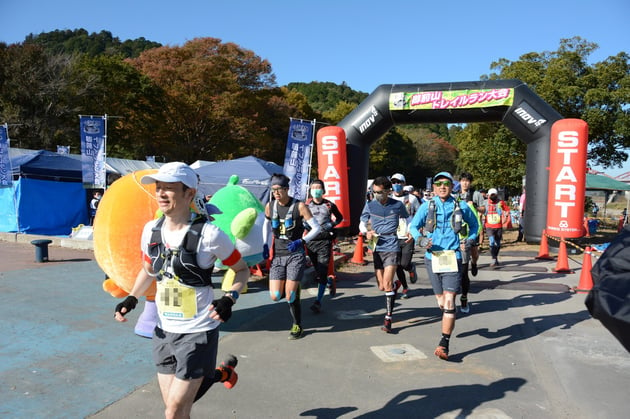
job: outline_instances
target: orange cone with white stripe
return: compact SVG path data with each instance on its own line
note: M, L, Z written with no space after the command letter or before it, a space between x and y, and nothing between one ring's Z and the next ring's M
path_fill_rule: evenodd
M578 286L575 290L578 293L588 293L593 287L593 282L591 273L592 267L592 250L590 246L585 248L579 283Z
M552 272L559 273L570 273L574 272L569 268L568 260L568 256L566 247L566 243L562 237L560 240L560 244L557 262L556 267Z

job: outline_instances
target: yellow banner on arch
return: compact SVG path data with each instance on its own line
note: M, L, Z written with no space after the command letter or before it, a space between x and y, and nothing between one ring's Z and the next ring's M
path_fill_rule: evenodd
M389 110L429 110L452 109L461 109L482 108L500 106L512 106L514 98L514 88L502 88L500 89L475 89L440 91L410 92L401 92L391 93L389 99Z

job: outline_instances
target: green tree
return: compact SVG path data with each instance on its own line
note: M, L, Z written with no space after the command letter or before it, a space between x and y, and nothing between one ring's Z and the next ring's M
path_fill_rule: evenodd
M268 126L261 119L267 105L272 103L269 90L275 88L275 78L267 61L233 43L224 43L214 38L198 38L178 47L163 47L146 51L130 62L164 91L166 104L163 113L165 128L162 132L155 133L165 144L169 144L168 157L189 162L199 159L216 160L237 157L253 150L265 148L265 144L272 140L268 134Z
M356 105L362 102L368 95L367 93L359 92L352 89L344 82L340 85L330 82L321 82L299 83L290 83L286 86L291 90L295 90L305 95L313 109L322 114L337 107L340 102L354 103Z
M104 30L98 33L95 32L90 34L84 29L76 29L74 30L57 30L36 35L31 33L25 39L25 44L34 44L42 46L45 50L52 54L60 54L64 53L75 54L86 54L91 56L104 55L121 55L126 58L136 57L143 51L162 46L159 43L147 40L143 37L133 40L126 40L121 42L119 38L113 36L111 32Z
M456 134L454 142L458 150L458 159L459 165L455 173L466 171L472 173L477 187L483 187L487 189L492 187L507 186L516 190L522 185L522 177L525 172L525 157L526 145L514 136L506 127L499 123L471 124Z
M423 187L425 183L425 179L432 176L439 171L454 171L455 167L455 161L457 157L457 148L451 144L451 134L446 124L433 124L409 125L405 124L394 128L401 132L410 141L414 148L416 159L412 164L403 166L408 183Z
M371 178L382 175L389 176L397 172L405 172L407 181L411 183L409 178L410 173L407 169L415 166L417 159L417 152L412 142L398 130L392 129L372 145L370 152L368 174Z
M100 55L95 57L83 55L77 62L73 69L71 91L69 96L73 99L74 119L71 125L77 129L71 142L80 142L77 118L79 114L108 115L107 152L109 156L136 159L143 159L148 155L162 155L162 149L166 148L166 144L160 142L161 137L154 134L165 129L162 114L165 104L163 91L148 78L119 56Z
M3 64L0 80L0 119L10 124L10 137L14 140L13 145L24 148L52 148L59 144L65 144L66 139L72 135L72 130L67 123L74 111L68 103L67 92L72 81L71 70L76 58L66 54L51 55L40 46L29 44L24 45L16 44L10 45L0 44L0 60Z
M512 61L501 59L491 64L491 69L497 71L489 77L495 79L517 78L523 81L543 99L566 118L580 118L589 124L589 161L606 167L620 166L627 160L630 144L630 58L627 53L621 52L602 61L589 65L588 60L592 53L600 47L596 44L577 37L568 39L561 39L558 51L537 53L531 52L520 57L519 61Z
M533 52L522 55L516 62L501 58L490 66L494 72L483 79L518 79L523 81L539 96L566 118L581 118L589 124L589 161L608 167L622 164L628 157L627 151L630 146L630 64L628 55L623 52L592 65L588 65L588 59L598 46L579 37L561 40L557 51ZM455 143L459 151L458 168L471 171L479 185L504 186L519 189L525 172L526 147L500 124L469 124L457 135Z

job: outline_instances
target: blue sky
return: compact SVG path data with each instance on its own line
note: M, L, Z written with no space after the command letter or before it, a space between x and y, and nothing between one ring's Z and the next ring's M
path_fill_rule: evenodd
M501 0L453 0L449 2L416 0L384 1L362 0L167 0L109 0L101 2L87 2L83 0L0 0L1 11L0 40L7 43L22 42L29 33L37 34L54 30L83 28L90 32L108 31L122 40L142 37L167 45L180 45L197 37L215 37L253 51L270 62L279 85L295 82L327 81L346 84L354 89L370 93L380 84L473 81L490 72L491 63L501 58L516 60L527 52L556 51L561 39L577 36L598 44L600 48L591 57L591 62L597 62L622 51L630 52L630 1L626 0L533 0L523 1ZM630 161L624 168L605 170L613 176L630 170Z

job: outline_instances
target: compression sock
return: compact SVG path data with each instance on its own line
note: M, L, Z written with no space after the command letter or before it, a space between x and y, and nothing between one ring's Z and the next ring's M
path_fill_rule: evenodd
M301 307L300 290L299 286L295 293L295 297L290 299L294 301L289 302L289 307L291 315L293 319L293 324L301 325Z
M326 288L327 284L326 281L322 281L324 282L318 284L317 301L321 303L322 300L325 293Z
M447 349L449 348L450 334L442 333L442 336L440 341L439 346L442 346Z
M234 370L238 362L237 358L231 354L224 362L210 374L204 377L195 397L194 402L200 399L211 387L216 382L223 382L226 388L232 388L236 383L238 379L238 375Z
M395 302L395 295L396 295L394 291L390 291L385 293L386 299L386 316L390 316L393 314L393 310Z
M208 375L204 377L195 397L194 402L200 399L210 388L215 382L221 381L222 373L219 369L215 369L215 371Z
M465 263L463 267L463 271L461 283L461 288L462 288L461 292L462 296L467 296L470 286L470 278L468 274L469 269L468 268L468 263Z
M403 289L407 289L408 287L408 285L405 274L404 273L405 271L403 270L403 274L401 278L398 278L401 284Z

